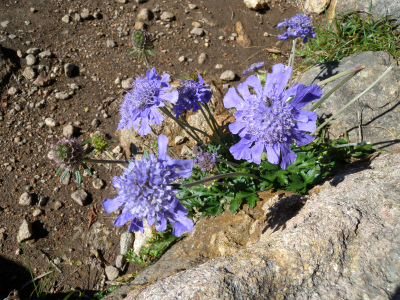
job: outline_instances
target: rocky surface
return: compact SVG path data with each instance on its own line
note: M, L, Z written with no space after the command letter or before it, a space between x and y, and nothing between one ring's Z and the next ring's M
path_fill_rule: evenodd
M331 122L328 131L329 137L334 139L348 135L349 142L369 141L379 148L392 149L398 147L397 140L400 136L400 124L396 120L400 119L399 97L400 91L400 67L396 66L394 58L386 52L365 52L354 54L337 62L331 62L315 66L303 74L299 82L306 85L319 82L339 73L364 64L366 68L360 72L336 92L316 110L319 117L328 117L337 111L369 86L391 65L395 65L383 80ZM328 92L343 79L343 77L326 84L323 88L324 94Z
M400 247L400 229L397 225L400 214L400 192L398 185L400 178L400 152L382 154L370 163L350 168L322 185L315 187L305 199L305 204L294 214L284 219L276 208L288 199L282 196L278 201L270 203L264 202L264 217L269 217L262 222L257 242L247 243L245 249L230 252L203 264L195 263L186 269L169 270L167 266L173 262L164 262L167 272L166 278L157 281L163 269L162 265L144 280L138 278L135 285L122 287L105 299L119 299L128 294L125 300L156 299L349 299L399 299L400 269L399 259ZM167 252L166 258L177 251L177 246ZM215 218L204 221L214 224ZM179 266L180 257L175 257L175 261ZM203 238L205 244L208 238L204 232ZM240 216L231 216L232 221ZM199 226L194 234L199 234Z

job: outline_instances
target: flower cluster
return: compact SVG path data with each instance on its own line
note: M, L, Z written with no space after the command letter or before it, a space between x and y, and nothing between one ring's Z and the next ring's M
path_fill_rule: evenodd
M212 153L212 154L208 152L199 151L196 155L194 159L194 162L197 163L199 168L201 168L201 171L204 172L212 170L214 168L214 164L216 161L216 157L217 153L215 152Z
M245 75L253 71L255 71L264 66L264 62L260 62L252 64L249 68L244 71L243 71L242 75Z
M178 101L175 104L173 108L174 112L176 118L178 118L181 113L186 110L188 111L193 110L193 113L197 111L201 108L199 103L207 103L211 99L212 95L208 84L204 84L203 78L198 74L198 81L190 79L184 81L178 89L179 95Z
M127 129L131 128L138 129L138 133L142 135L147 135L151 133L151 128L148 123L160 124L165 118L156 108L165 106L164 100L174 103L178 100L178 91L167 92L171 89L170 84L166 82L170 78L169 74L165 74L161 78L153 67L151 70L146 72L146 76L135 79L131 90L126 95L120 109L121 118L117 130L125 128Z
M278 164L280 160L280 166L284 169L296 159L296 155L291 149L294 140L299 147L305 145L314 140L314 136L306 134L305 131L312 132L316 129L316 120L317 116L315 112L299 110L307 104L318 99L322 96L322 89L317 85L305 86L297 83L285 91L284 89L291 75L292 68L279 63L272 67L272 73L267 74L264 90L256 76L252 75L243 83L239 84L237 88L241 96L237 94L235 88L230 88L223 101L226 108L237 108L235 115L237 121L228 127L233 134L238 134L241 140L229 149L236 160L244 159L257 164L261 163L260 154L266 150L269 163ZM250 93L249 87L254 88L255 94Z
M286 32L282 35L278 35L278 40L285 40L289 38L295 38L299 37L303 38L303 43L307 43L309 38L314 38L316 35L316 33L312 31L317 27L312 27L312 25L309 17L305 15L300 14L294 16L287 21L287 20L278 24L277 27L278 29L284 26L288 26Z
M68 138L64 138L56 142L53 146L52 153L54 162L61 168L65 170L69 170L74 171L79 167L84 157L84 150L82 144L76 140Z
M164 231L167 226L167 220L173 225L173 234L178 237L185 231L193 231L193 222L186 216L188 212L187 208L183 206L175 195L178 191L170 185L179 177L186 178L190 177L193 165L193 160L188 160L172 159L166 154L168 142L168 138L162 134L158 138L158 159L152 153L148 158L142 158L129 163L122 176L113 178L113 184L115 188L119 189L119 195L113 199L105 199L102 203L104 209L107 213L111 213L122 207L122 212L114 222L114 226L122 226L130 220L129 231L139 231L144 232L143 223L143 218L147 219L149 225L156 223L155 228L159 231Z

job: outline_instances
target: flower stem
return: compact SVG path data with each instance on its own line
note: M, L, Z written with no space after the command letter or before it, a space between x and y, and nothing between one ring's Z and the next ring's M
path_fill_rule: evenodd
M143 51L145 62L147 66L147 67L150 71L151 67L151 66L148 59L146 51Z
M326 84L336 79L344 76L356 71L359 71L365 68L365 65L361 65L354 68L340 73L331 77L330 77L325 80L318 83L316 84L319 86L325 85Z
M221 142L221 138L219 134L216 130L213 123L212 125L204 110L202 106L200 104L200 109L202 114L211 130L213 131L214 136L220 140Z
M247 168L243 166L242 165L238 164L232 162L217 158L217 162L223 163L239 168Z
M205 103L203 104L207 111L210 117L210 118L214 125L220 137L221 141L223 141L224 137L223 130L222 132L220 125L219 127L218 123L211 112L211 111L207 103Z
M126 164L130 163L128 161L118 160L103 160L87 158L85 158L81 161L85 162L94 163L102 164L100 163L107 164L120 164L124 163Z
M203 184L207 182L222 178L232 177L241 176L251 177L257 179L259 179L259 177L255 175L247 173L241 172L233 172L235 173L230 173L222 174L207 178L193 182L185 184L180 185L187 188L189 188L198 185Z
M114 160L114 158L111 154L111 153L108 152L110 151L105 151L105 153L109 158ZM121 169L125 170L125 168L122 164L118 164L118 165Z
M292 66L292 73L289 80L289 87L292 86L293 70L295 55L295 50L296 46L297 38L292 40L294 41L293 42L291 52L288 63L291 68Z

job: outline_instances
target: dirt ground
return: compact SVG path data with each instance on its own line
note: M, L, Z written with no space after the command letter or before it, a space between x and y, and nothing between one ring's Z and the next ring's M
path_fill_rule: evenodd
M6 85L0 87L0 295L0 299L5 298L11 290L18 289L31 279L28 262L34 277L46 273L49 267L49 259L60 257L59 271L55 271L55 283L47 289L61 298L74 288L90 296L102 287L102 269L98 268L94 254L98 252L111 265L119 253L119 236L127 229L112 227L113 218L102 211L101 201L113 195L112 176L120 173L116 168L110 172L100 165L96 176L104 181L105 187L99 190L92 186L93 178L84 177L82 187L89 195L89 201L82 207L71 198L71 194L79 188L73 179L68 185L61 184L55 173L56 169L47 156L52 144L63 136L63 127L71 122L80 130L75 136L83 142L98 130L106 134L119 145L115 130L119 119L118 107L126 91L114 81L136 76L145 72L146 67L129 54L130 34L137 23L137 14L143 7L155 11L152 19L145 22L149 32L158 35L154 51L157 57L151 59L151 64L161 73L167 72L175 77L187 75L192 69L205 74L206 83L213 81L221 90L223 83L218 77L226 70L233 70L237 75L231 85L236 85L245 78L240 74L254 62L264 61L268 71L273 64L287 61L290 47L290 42L277 43L277 38L263 33L279 34L275 26L298 11L293 2L274 0L269 9L258 12L247 8L241 0L196 0L197 8L190 9L188 0L171 1L150 0L139 5L138 1L92 0L0 0L0 22L9 21L8 25L0 27L0 44L4 53L16 64ZM36 86L22 74L27 65L26 59L19 57L32 47L41 51L50 50L53 56L41 58L31 67L38 73L52 78L47 86ZM19 227L25 218L33 224L33 238L23 243L21 248L17 241ZM235 24L240 21L251 43L243 45L232 33L236 33ZM80 13L85 9L97 17L76 22L74 13ZM33 195L33 204L25 206L19 204L20 197L25 191ZM161 11L168 11L176 15L173 22L158 22ZM74 77L65 77L64 66L67 62L77 65ZM195 21L206 31L204 36L190 35ZM49 127L43 123L48 116L58 122L57 126ZM23 291L22 298L28 298L34 287L31 283ZM58 100L54 97L59 92L68 92L68 99ZM207 53L207 58L203 64L198 63L199 53ZM14 86L18 92L10 96L7 91ZM69 14L71 21L65 24L61 19ZM130 266L126 273L138 271L135 266ZM90 214L94 209L98 218L94 221ZM279 55L265 48L283 51ZM186 58L185 62L178 61L181 56ZM41 209L38 217L33 211ZM76 84L78 89L71 88L71 84ZM221 63L222 69L214 68Z

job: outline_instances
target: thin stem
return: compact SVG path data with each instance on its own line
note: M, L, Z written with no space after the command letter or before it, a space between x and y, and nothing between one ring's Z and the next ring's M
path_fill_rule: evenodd
M151 67L151 66L148 59L146 51L143 51L144 56L147 67L150 71Z
M316 84L319 86L325 85L326 84L336 79L344 76L356 71L359 71L365 68L365 65L361 65L354 68L340 73L331 77L330 77L325 80L318 83Z
M230 173L222 174L211 177L196 181L191 183L183 184L181 186L188 188L205 183L211 181L216 180L222 178L232 177L241 176L251 177L257 179L259 179L259 177L255 175L247 173L241 172L237 172L233 173Z
M220 140L221 140L221 137L220 137L218 132L216 130L213 123L213 125L212 125L204 110L202 106L200 106L201 114L202 112L203 116L205 119L208 125L211 129L213 132L214 136Z
M187 120L183 115L180 115L180 117L182 120L181 122L190 128L189 122ZM193 134L194 134L199 141L202 142L202 140L199 136L195 131L191 129Z
M218 132L220 137L221 141L223 141L224 137L223 131L222 130L218 123L211 112L211 111L207 103L204 103L203 105L206 109L210 117L210 118Z
M372 144L369 142L363 142L359 143L351 143L343 144L335 146L321 150L314 152L316 153L314 154L319 153L331 150L337 148L341 148L353 146L367 145Z
M371 89L385 77L393 67L394 66L390 66L379 78L366 89L363 92L358 95L347 104L334 114L316 129L313 134L317 134L319 130L320 130L333 119L361 97L365 94Z
M84 157L83 162L97 163L100 164L100 163L107 164L118 164L123 163L127 164L129 163L128 161L118 160L103 160L95 159L85 158Z
M246 167L239 164L234 163L232 162L217 158L217 162L223 163L239 168L246 168Z
M105 151L105 154L110 158L114 160L114 157L111 155L112 154L108 152L110 151ZM125 168L122 164L118 164L118 165L121 169L125 170Z
M296 46L297 38L293 40L293 42L291 52L289 59L289 66L292 67L292 73L289 80L289 87L292 86L293 73L293 69L295 56L295 50Z

